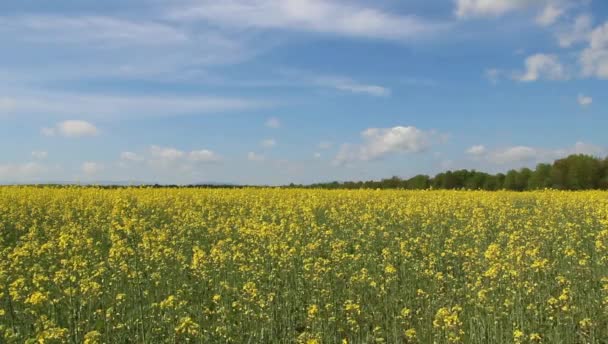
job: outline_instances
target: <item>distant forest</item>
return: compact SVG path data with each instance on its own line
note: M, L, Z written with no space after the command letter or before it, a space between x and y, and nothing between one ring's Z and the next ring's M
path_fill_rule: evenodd
M509 190L520 191L544 189L548 188L566 190L588 190L595 189L608 190L608 158L602 159L586 155L571 155L566 158L557 160L552 164L538 164L535 169L524 168L494 175L473 170L461 170L444 172L432 177L425 175L418 175L408 179L403 179L399 177L394 177L378 181L338 182L323 183L308 185L289 185L293 187L298 187L332 189L457 189L484 190Z

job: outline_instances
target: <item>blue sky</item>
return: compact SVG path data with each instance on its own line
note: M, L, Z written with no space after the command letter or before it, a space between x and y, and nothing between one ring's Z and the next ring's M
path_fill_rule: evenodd
M260 184L306 183L336 180L364 180L465 168L496 172L550 161L574 153L608 155L608 102L605 85L608 79L608 2L597 0L459 0L434 1L360 0L147 0L67 1L0 1L0 147L0 182L94 181L135 181L169 183L221 182Z

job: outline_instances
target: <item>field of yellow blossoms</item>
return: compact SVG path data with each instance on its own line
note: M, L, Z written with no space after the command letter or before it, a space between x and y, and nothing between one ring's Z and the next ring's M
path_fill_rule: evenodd
M608 193L543 191L530 193L455 191L336 191L268 189L128 189L0 187L0 343L458 343L608 343Z

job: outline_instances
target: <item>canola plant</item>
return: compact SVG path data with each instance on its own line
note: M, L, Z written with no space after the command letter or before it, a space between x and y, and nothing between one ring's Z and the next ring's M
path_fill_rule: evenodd
M580 192L541 191L524 193L467 191L340 191L273 189L125 189L0 187L0 343L476 343L605 343L608 336L608 193L596 191Z

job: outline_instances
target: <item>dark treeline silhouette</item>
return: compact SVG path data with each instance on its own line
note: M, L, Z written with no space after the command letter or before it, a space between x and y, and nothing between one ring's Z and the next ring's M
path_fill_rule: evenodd
M519 191L543 189L549 188L564 190L586 190L597 189L608 190L608 158L604 159L597 158L587 155L571 155L566 158L558 160L551 164L538 164L535 169L524 168L517 170L511 170L506 173L490 174L473 170L461 170L444 172L432 177L425 175L418 175L408 179L394 177L377 181L339 182L322 183L305 186L292 184L291 187L303 187L333 189L392 189L396 188L405 189L459 189L482 190L510 190Z

